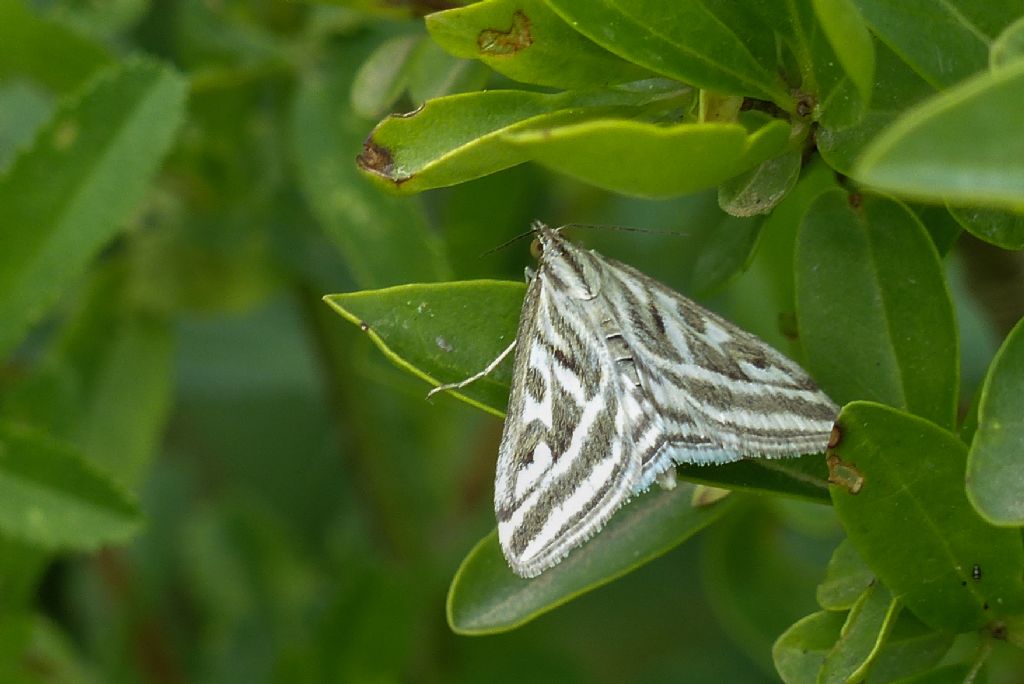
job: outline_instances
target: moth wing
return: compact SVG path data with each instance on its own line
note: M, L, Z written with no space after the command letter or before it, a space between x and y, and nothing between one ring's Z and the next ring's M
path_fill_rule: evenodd
M601 300L583 301L557 296L539 275L529 285L517 336L513 381L505 426L499 450L495 489L495 504L500 544L511 567L519 576L532 577L557 563L570 551L600 530L609 517L633 495L642 470L626 428L635 418L636 398L622 393L615 377L615 363L603 338L590 322Z
M612 310L629 313L629 320L621 322L622 334L635 359L640 381L664 424L664 445L658 455L641 455L645 464L643 481L653 479L673 461L691 463L725 463L747 457L783 457L825 451L838 408L801 367L763 341L627 265L605 259L607 269L605 295L616 300Z

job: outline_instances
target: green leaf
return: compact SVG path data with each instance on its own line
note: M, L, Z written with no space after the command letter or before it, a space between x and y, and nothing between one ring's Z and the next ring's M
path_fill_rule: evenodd
M798 150L791 150L766 160L745 172L719 185L719 204L722 210L733 216L746 217L763 214L769 214L793 187L799 178L802 165L801 154Z
M134 62L107 70L80 99L62 107L31 150L19 157L6 175L0 178L0 207L6 227L0 234L0 352L15 346L30 325L40 318L103 246L115 236L123 221L142 198L183 117L186 83L171 70L152 63Z
M505 134L529 128L549 127L621 111L636 111L634 107L650 100L650 96L622 91L589 93L571 92L555 94L495 90L460 94L431 100L410 114L390 116L377 125L367 139L357 160L362 171L388 189L408 193L465 182L526 161L530 151L511 143Z
M662 0L634 0L627 2L612 0L593 0L589 2L570 0L546 0L549 6L578 31L611 52L660 74L706 89L731 94L752 96L773 101L784 109L791 109L792 99L770 65L762 61L762 52L753 44L766 34L763 26L753 21L739 8L726 3L666 3Z
M1006 211L985 208L949 207L949 212L958 223L971 234L980 239L1005 249L1012 250L1024 249L1024 214L1017 214Z
M780 120L773 120L749 136L744 126L734 123L715 123L663 125L620 119L597 119L580 123L532 129L506 136L508 140L533 159L551 168L599 187L623 194L655 198L687 194L714 186L764 160L753 158L749 151L755 148L767 157L778 153L788 141L789 126Z
M764 339L799 363L803 363L804 355L798 339L794 282L794 253L800 223L809 206L817 196L826 190L837 187L834 171L819 159L811 162L806 168L798 182L763 223L752 263L747 271L730 289L734 296L734 307L740 320L748 321L752 328L760 331Z
M12 537L0 531L0 615L9 615L13 611L21 610L33 605L39 584L52 559L49 553L38 547ZM0 639L0 644L4 643L4 639Z
M800 335L811 372L831 397L841 404L861 397L908 410L946 427L953 427L958 396L958 340L950 297L936 249L918 221L902 204L866 195L856 209L843 191L833 190L820 195L808 210L801 227L796 254L796 285Z
M111 55L103 46L83 37L59 24L41 19L28 9L29 3L18 0L0 0L0 83L10 78L27 76L62 94L67 94L79 87L99 70L111 63Z
M872 664L879 654L900 611L900 601L894 598L886 587L876 582L867 588L850 609L838 640L826 656L817 681L827 684L864 681Z
M43 613L26 613L7 613L0 618L0 640L4 645L0 650L0 680L12 684L35 684L41 681L62 682L87 682L96 681L96 672L82 662L78 647L64 630Z
M107 477L87 463L79 452L67 445L26 429L9 424L0 424L0 532L40 547L53 550L93 550L106 543L123 542L137 531L141 522L141 515L136 504Z
M691 286L694 292L705 295L720 288L741 271L746 269L753 258L762 222L761 217L739 218L732 216L726 216L703 244L692 273Z
M134 273L122 263L99 272L90 285L83 307L60 341L55 363L66 374L76 391L72 406L55 406L76 423L67 435L87 456L119 485L131 490L138 488L158 447L172 399L172 380L175 343L172 327L165 316L138 306L126 293L135 291Z
M421 104L431 99L456 93L474 91L483 87L490 75L489 69L480 62L455 58L445 52L432 40L424 40L419 42L411 57L408 72L408 84L409 96L414 103Z
M46 93L22 80L10 80L0 85L0 173L5 172L8 166L22 149L30 146L38 131L50 118L55 106L52 100Z
M342 255L355 281L362 287L380 287L413 279L428 281L440 279L448 273L438 240L428 229L421 207L413 201L386 196L359 174L352 161L352 155L364 139L368 125L347 107L353 78L349 65L365 58L375 42L367 38L360 41L346 41L342 47L329 53L323 64L303 77L294 100L290 131L290 143L297 163L299 183L314 213L326 234Z
M901 611L882 648L875 658L870 669L869 681L890 682L932 668L943 658L953 644L955 635L951 632L931 630L908 611Z
M804 684L817 681L826 657L840 639L844 624L848 619L845 613L822 611L805 617L791 627L777 640L773 651L776 667L783 681L789 684ZM933 666L948 650L953 641L953 634L932 631L906 611L902 611L873 662L867 681L889 682Z
M1020 113L1024 108L1024 64L1024 59L1014 65L975 77L927 101L903 115L870 144L853 173L859 181L888 191L927 200L949 201L956 204L981 205L1024 211L1024 136L1020 135Z
M815 136L817 147L823 158L838 172L849 175L868 144L882 131L914 104L934 94L935 89L914 73L906 63L883 43L875 42L876 65L873 90L868 108L856 120L823 121Z
M745 14L754 14L770 31L758 29L767 36L778 36L772 42L770 51L761 55L763 63L777 62L776 69L791 89L798 94L799 104L794 112L800 120L811 116L824 126L851 125L860 119L868 98L858 93L830 41L822 24L815 15L814 3L802 0L796 3L786 0L760 0L755 3L734 3Z
M872 40L864 21L853 0L813 0L812 3L817 17L841 65L857 88L863 101L868 102L873 87L874 71L874 49Z
M381 290L329 295L324 300L344 317L364 329L377 346L397 365L434 384L458 381L483 369L513 341L526 285L511 282L480 280L428 285L404 285ZM499 366L493 373L452 394L494 415L503 415L511 377L511 362Z
M407 70L412 54L423 37L419 34L409 34L395 37L384 41L366 58L355 73L352 85L350 98L352 111L357 115L366 118L375 118L381 116L398 100L407 85Z
M513 629L595 588L611 581L664 554L719 518L734 507L737 497L732 496L708 506L694 507L692 503L693 485L681 484L674 489L651 491L637 498L615 514L601 532L557 565L533 579L525 580L513 574L502 555L495 531L480 541L464 560L452 582L447 601L448 623L459 634L488 634Z
M806 553L805 540L784 525L770 507L763 505L749 505L734 512L707 531L702 539L701 576L704 592L722 626L742 648L751 659L770 671L772 644L785 628L814 607L812 598L805 590L820 571L819 559ZM815 509L818 505L806 505L803 509ZM751 567L758 569L755 573L748 572Z
M837 611L850 610L858 599L875 580L874 574L859 555L849 539L844 539L836 548L827 566L824 580L818 585L816 594L819 605L826 610Z
M968 502L962 485L966 464L966 447L955 436L922 419L871 402L854 402L845 407L837 420L842 436L837 446L830 450L830 463L834 477L845 473L846 485L830 486L834 506L852 542L872 570L918 618L933 629L957 632L972 630L1024 607L1024 588L1019 571L1024 564L1024 549L1019 531L995 528L980 518Z
M982 390L978 411L978 425L972 441L968 460L967 479L967 493L978 512L994 524L1024 526L1024 460L1020 457L1024 446L1024 345L1024 319L1018 323L1007 337L992 362Z
M917 205L911 207L922 224L928 232L940 256L945 256L950 251L962 232L961 224L951 215L951 211L944 207L933 205Z
M457 57L478 59L500 73L521 82L567 89L597 87L647 78L654 74L619 58L587 39L568 25L541 0L486 0L478 3L431 14L426 17L426 26L433 39L446 50Z
M805 684L816 681L826 656L840 636L845 620L845 615L841 613L822 611L807 616L797 622L779 636L772 648L772 654L776 669L784 684Z
M684 464L677 466L677 473L691 481L708 485L757 492L768 491L822 504L829 500L827 490L827 469L821 456L816 454L786 459L749 459L718 466L707 466Z
M939 3L928 0L903 0L896 2L885 0L854 0L862 15L875 33L907 62L927 81L937 88L947 87L977 72L986 68L990 41L997 31L1020 14L1019 4L1013 0L999 0L978 4L965 0L955 0Z
M1024 58L1024 15L1006 28L991 45L989 59L991 68L995 69L1010 65L1017 60Z
M963 684L973 681L971 663L956 663L898 680L895 684Z

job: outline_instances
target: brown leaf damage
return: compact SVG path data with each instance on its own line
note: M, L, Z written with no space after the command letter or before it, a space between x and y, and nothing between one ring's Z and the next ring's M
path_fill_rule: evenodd
M495 56L511 55L532 45L533 39L530 28L531 24L527 15L522 10L517 10L512 17L512 25L508 30L484 29L478 34L477 43L481 54Z
M356 158L356 163L361 170L371 173L391 181L399 186L413 176L406 174L402 174L396 166L390 149L377 143L370 137L364 143L362 152Z
M829 474L828 481L833 484L844 487L850 494L855 495L861 490L864 483L864 477L856 467L841 460L837 454L833 453L829 453L826 460L828 466Z

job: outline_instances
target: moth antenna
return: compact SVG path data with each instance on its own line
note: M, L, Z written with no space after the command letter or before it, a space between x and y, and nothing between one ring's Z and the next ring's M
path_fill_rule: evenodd
M688 237L690 233L676 231L642 228L612 224L577 223L573 222L558 227L554 230L560 231L566 228L581 228L622 232L629 232L660 235L667 235L683 237Z

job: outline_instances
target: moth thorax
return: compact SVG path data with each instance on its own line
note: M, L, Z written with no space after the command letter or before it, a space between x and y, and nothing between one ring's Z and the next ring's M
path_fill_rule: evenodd
M575 299L590 300L599 294L601 281L599 267L593 261L593 257L586 251L563 242L545 251L543 265L549 275L563 293Z

